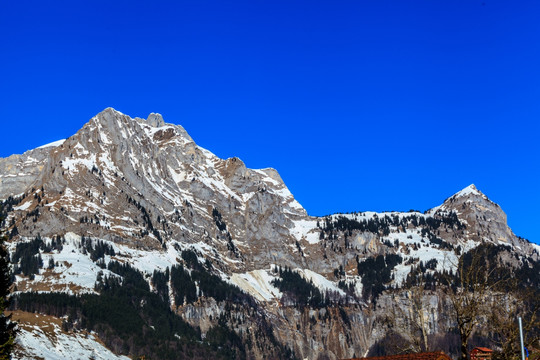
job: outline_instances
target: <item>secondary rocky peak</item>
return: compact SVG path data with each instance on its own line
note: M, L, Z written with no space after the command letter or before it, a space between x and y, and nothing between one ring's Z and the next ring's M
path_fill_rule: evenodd
M148 124L152 125L154 127L160 127L165 126L165 123L163 118L161 114L157 113L151 113L146 120Z
M193 140L182 126L165 123L162 115L158 113L150 113L146 119L138 117L131 117L113 108L109 107L94 116L83 130L83 132L92 133L92 136L107 137L107 134L111 136L110 140L114 143L122 142L129 139L139 138L150 137L151 141L155 141L157 145L165 140L173 138L180 138L179 142L185 144L194 142Z
M105 119L105 124L108 125L106 121L112 120L116 120L121 119L134 121L140 123L147 123L147 124L157 128L162 127L166 125L164 120L161 114L157 113L150 113L146 119L138 118L139 117L132 118L115 109L111 107L108 107L96 115L92 120L99 120L102 124Z
M431 209L429 213L434 213L440 210L442 211L455 210L464 204L478 203L490 203L496 206L496 205L488 199L488 197L479 190L477 188L474 184L471 184L446 199L441 205Z
M453 212L458 216L463 225L466 225L468 231L464 238L476 241L486 241L498 244L510 244L515 242L515 237L511 230L507 224L507 218L500 206L492 201L473 184L471 184L447 199L434 213L442 213Z

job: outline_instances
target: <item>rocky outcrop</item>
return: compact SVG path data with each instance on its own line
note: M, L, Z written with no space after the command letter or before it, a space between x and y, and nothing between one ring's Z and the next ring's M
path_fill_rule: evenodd
M32 185L43 170L49 158L52 147L47 146L30 150L21 155L12 155L6 158L0 158L0 199L5 199L11 196L16 196L21 194L25 191Z

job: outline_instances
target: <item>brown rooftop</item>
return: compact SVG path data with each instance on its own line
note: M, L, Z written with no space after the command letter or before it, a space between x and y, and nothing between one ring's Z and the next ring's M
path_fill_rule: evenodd
M451 358L442 352L431 352L427 353L423 353L407 354L398 355L384 356L364 358L355 358L349 360L364 360L362 359L371 360L451 360Z

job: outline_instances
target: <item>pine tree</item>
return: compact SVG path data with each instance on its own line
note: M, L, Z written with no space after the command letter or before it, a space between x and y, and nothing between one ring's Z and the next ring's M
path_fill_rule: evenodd
M0 360L11 359L11 355L14 345L16 333L16 328L15 330L16 323L11 320L11 315L6 316L4 312L9 305L9 299L8 297L12 283L10 274L9 263L9 255L5 246L4 245L5 237L0 233ZM2 223L2 219L0 219L0 223ZM0 213L2 213L1 208L0 209Z

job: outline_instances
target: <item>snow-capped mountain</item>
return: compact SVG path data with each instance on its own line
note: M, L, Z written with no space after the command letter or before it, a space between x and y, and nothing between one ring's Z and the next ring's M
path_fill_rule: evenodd
M431 272L455 269L460 254L483 243L508 246L521 256L538 260L538 247L514 235L508 226L504 212L472 185L451 196L442 204L424 213L407 212L337 214L319 218L309 216L296 200L274 169L248 169L239 158L221 159L197 145L181 126L165 123L160 114L152 114L146 119L132 118L109 107L94 117L75 134L67 139L0 160L0 199L4 199L5 229L10 236L9 247L22 269L22 245L38 238L42 245L36 250L44 263L32 274L23 272L16 275L17 292L41 291L71 294L100 294L99 281L108 277L121 279L125 277L109 266L111 262L126 264L141 272L153 291L159 293L154 272L168 273L174 266L193 264L185 254L196 254L196 262L225 283L235 285L254 299L259 316L252 315L244 307L234 310L244 323L227 322L245 340L255 323L263 321L271 327L263 342L247 350L248 357L261 358L270 339L298 356L312 358L320 352L331 358L364 354L382 334L374 324L377 314L366 310L372 298L380 295L367 283L362 264L378 256L393 256L399 260L389 268L391 278L384 280L384 288L400 287L415 266L431 262ZM173 311L206 334L228 307L203 289L201 280L194 280L198 301L179 301L171 278L166 284L167 301ZM348 303L344 314L319 305L301 311L289 305L287 292L279 283L281 269L290 269L335 301ZM279 353L274 343L272 355Z

